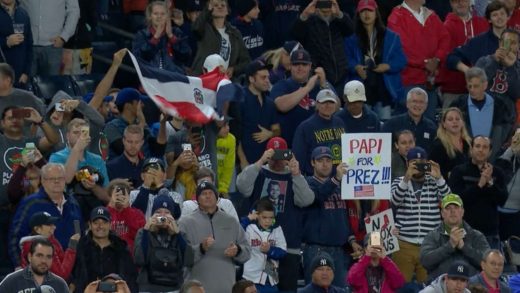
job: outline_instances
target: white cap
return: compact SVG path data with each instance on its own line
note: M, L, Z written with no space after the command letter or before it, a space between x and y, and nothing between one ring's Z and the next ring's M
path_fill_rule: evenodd
M348 102L354 102L361 101L366 102L365 88L363 84L360 81L356 80L352 80L345 85L344 89L344 93L347 97Z
M322 103L327 101L331 101L336 103L338 102L337 97L337 96L332 90L328 89L324 89L320 90L316 97L316 102L318 103Z
M217 54L212 54L208 56L207 56L203 64L203 68L207 70L207 72L211 72L212 71L216 68L220 66L223 66L225 70L227 70L224 59L219 55Z

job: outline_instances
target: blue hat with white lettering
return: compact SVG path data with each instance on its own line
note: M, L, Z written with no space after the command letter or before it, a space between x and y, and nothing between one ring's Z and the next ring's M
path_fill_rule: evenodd
M416 159L423 159L427 160L428 158L428 156L426 152L423 148L419 147L415 147L411 149L410 149L407 154L407 159L408 161Z
M324 252L319 252L313 259L311 262L311 272L314 272L318 267L325 266L329 266L334 272L335 268L334 262L332 258L328 253Z
M108 209L109 208L107 208L103 206L101 206L94 208L91 212L90 216L90 220L91 222L96 220L100 218L106 220L104 221L110 222L111 220L111 215Z

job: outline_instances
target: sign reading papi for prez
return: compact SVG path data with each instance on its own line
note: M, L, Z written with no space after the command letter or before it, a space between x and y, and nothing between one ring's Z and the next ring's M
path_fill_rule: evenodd
M342 161L347 163L348 169L345 175L342 179L341 190L342 199L390 199L391 193L391 151L392 145L390 133L353 133L349 134L342 134Z

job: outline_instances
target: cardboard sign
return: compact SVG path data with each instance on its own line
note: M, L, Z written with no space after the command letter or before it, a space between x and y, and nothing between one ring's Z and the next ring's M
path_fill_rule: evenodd
M392 209L387 209L387 210L372 216L368 218L365 222L367 234L374 231L379 231L381 234L381 241L384 247L386 255L390 254L399 250L398 238L391 234L391 230L395 227Z
M347 163L348 167L347 173L342 179L341 189L342 199L390 199L391 195L391 155L392 141L390 133L354 133L350 134L342 134L342 161Z

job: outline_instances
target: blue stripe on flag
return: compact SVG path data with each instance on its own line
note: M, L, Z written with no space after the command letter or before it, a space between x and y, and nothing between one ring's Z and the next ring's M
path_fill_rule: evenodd
M141 72L144 77L157 80L164 83L169 82L178 82L189 83L189 80L187 76L178 73L172 72L162 69L153 67L149 65L141 59L136 57L138 61Z

